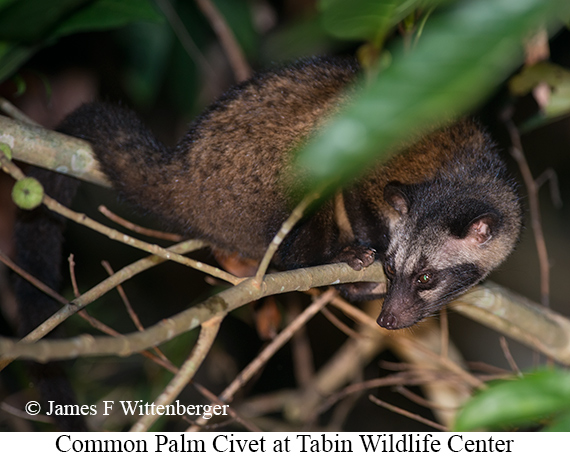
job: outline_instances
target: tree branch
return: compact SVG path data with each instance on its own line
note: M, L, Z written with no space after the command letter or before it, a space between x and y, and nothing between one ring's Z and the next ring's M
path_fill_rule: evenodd
M144 331L125 335L119 338L109 337L94 337L90 335L83 335L72 339L43 341L35 343L19 343L15 340L0 337L0 356L5 357L21 357L45 362L49 360L74 358L83 355L115 355L126 356L170 340L185 332L196 328L204 322L266 296L295 291L301 291L333 284L349 282L383 282L382 266L377 262L361 271L356 271L345 264L326 265L266 275L260 287L256 287L253 278L248 279L235 286L225 290L201 303L158 323Z
M225 291L199 305L154 326L139 334L123 337L119 340L84 336L70 341L71 347L65 342L58 341L42 342L37 346L21 344L5 339L0 340L0 354L12 356L21 356L43 361L53 358L71 358L83 354L112 354L127 355L168 340L181 333L192 329L223 312L229 311L263 296L339 283L366 281L378 282L384 277L378 263L360 272L356 272L345 264L329 265L280 273L266 276L260 288L255 287L251 279ZM479 287L459 299L455 309L475 320L546 354L562 363L570 363L570 321L558 314L539 307L527 299L494 284L490 284L486 287ZM106 179L102 178L87 143L58 133L25 124L0 116L0 128L3 132L0 141L4 141L12 146L15 159L56 170L65 169L74 176L93 182L105 183ZM83 154L81 163L90 163L88 167L81 167L79 172L71 166L80 148ZM72 304L72 312L85 305L76 300ZM47 157L52 159L39 161L37 157ZM61 355L55 347L62 348Z
M8 144L12 149L15 160L69 175L85 181L107 187L111 187L109 180L100 170L90 144L85 141L34 125L29 124L11 119L0 115L0 142Z

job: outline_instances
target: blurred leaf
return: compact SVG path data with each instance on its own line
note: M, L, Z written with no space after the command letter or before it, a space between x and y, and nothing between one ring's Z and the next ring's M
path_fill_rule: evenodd
M16 86L16 91L13 96L20 96L24 94L27 87L26 80L20 75L15 75L12 79Z
M539 84L545 82L552 89L548 103L544 108L544 113L548 118L560 116L570 112L570 71L562 67L549 62L541 62L532 66L524 68L520 73L509 80L509 89L515 95L524 95L531 91Z
M271 63L275 61L275 56L279 56L281 60L289 61L308 55L321 55L331 53L335 40L323 30L318 18L306 18L295 23L285 24L268 35L261 44L263 59L266 63Z
M167 74L166 90L170 103L177 108L180 112L193 115L197 114L197 110L201 110L203 107L197 107L197 102L200 84L200 70L194 61L190 59L185 49L181 46L179 42L175 42L173 49L171 53L171 58Z
M171 29L167 25L147 22L135 22L127 27L118 34L118 39L124 47L126 56L123 86L130 97L138 106L148 106L153 104L160 90L167 69L167 65L173 41L173 35Z
M550 101L546 107L545 114L549 117L558 117L570 113L570 80L564 83L564 84L554 88L550 96Z
M340 38L358 40L358 39L371 40L377 37L384 37L390 29L416 9L425 5L439 3L438 1L412 0L321 0L318 5L322 13L321 17L323 28L333 36Z
M547 62L540 62L529 67L525 67L520 73L512 77L509 83L509 89L514 95L521 96L527 94L537 85L542 82L545 82L551 86L555 87L561 84L567 84L570 79L570 71L553 63Z
M28 59L40 48L36 46L25 46L17 45L7 42L0 42L0 81L4 80L12 74Z
M545 427L542 431L547 432L570 432L570 411L569 411L555 418L549 426Z
M5 8L12 4L20 0L0 0L0 14L2 13Z
M83 5L87 4L92 0L21 0L12 3L2 10L0 16L0 40L6 40L14 42L33 43L44 39L56 26L59 22L72 14L75 10Z
M62 0L21 0L16 2L0 1L0 41L0 64L0 81L6 79L20 67L36 52L47 44L64 35L83 31L107 29L122 26L134 21L144 20L151 21L161 20L162 16L157 12L150 0Z
M83 8L60 24L53 35L58 37L82 31L89 31L115 28L123 26L135 21L150 21L155 22L163 20L162 16L150 0L97 0Z
M544 113L539 112L524 121L518 128L520 132L524 134L529 132L540 128L549 124L553 122L553 117L546 116ZM570 110L562 115L556 117L556 120L559 120L565 117L570 116Z
M434 127L451 116L461 114L482 100L498 82L502 80L520 60L520 39L533 28L557 15L559 17L570 10L570 2L563 0L467 0L455 3L444 12L428 21L423 36L414 52L405 56L400 49L394 52L393 64L356 95L352 104L299 153L298 164L303 173L307 190L314 190L353 178L375 159L393 149L397 145L414 138L428 127Z
M567 413L570 409L570 372L559 370L538 371L516 380L499 382L476 395L464 406L456 420L455 430L462 431L484 429L494 429L509 426L525 425L534 423L546 417L563 411Z

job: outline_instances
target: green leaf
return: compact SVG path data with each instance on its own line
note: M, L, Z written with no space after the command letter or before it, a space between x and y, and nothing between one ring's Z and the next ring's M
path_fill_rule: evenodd
M163 20L162 16L150 0L98 0L88 5L61 23L55 31L54 36L59 37L82 31L88 31L110 29L120 27L136 21L148 21L155 22Z
M317 18L310 17L290 24L285 24L274 31L265 38L261 44L261 50L262 60L268 64L275 61L275 56L279 56L284 61L299 59L301 57L309 55L321 55L330 54L332 49L334 49L335 40L323 30L321 25Z
M0 15L0 40L8 40L13 42L32 43L37 42L45 38L54 27L62 20L78 8L88 3L91 0L20 0L9 5L3 9Z
M429 127L433 128L451 115L458 115L475 106L521 61L520 38L547 20L562 16L570 9L568 0L464 0L456 3L428 22L421 40L413 53L405 56L401 49L395 51L392 65L361 91L343 113L335 118L298 156L298 165L306 179L306 190L315 190L353 178L375 159L393 149L404 141L408 141Z
M570 432L570 411L562 414L554 419L549 426L545 427L542 431L547 432Z
M439 3L439 2L419 0L320 0L319 7L322 12L322 27L333 36L346 39L359 39L370 40L379 36L383 37L389 29L402 20L417 8L430 3Z
M166 92L170 101L180 112L196 114L200 75L199 70L196 64L188 55L186 51L179 42L175 42L170 58L171 58L167 74L166 85Z
M119 32L117 37L123 46L126 56L125 69L123 77L124 88L137 106L149 106L153 104L159 92L165 74L167 70L167 65L174 36L170 28L161 24L145 22L135 22Z
M35 0L20 0L12 3L5 1L0 4L0 14L0 41L0 61L0 81L6 79L43 46L52 42L59 37L76 32L107 29L119 27L135 21L161 21L162 17L149 0Z
M5 9L12 4L13 4L19 1L20 0L0 0L0 14L2 14L4 9Z
M26 46L16 45L5 41L0 43L0 82L4 80L14 73L18 68L38 50L38 46Z
M547 118L551 118L561 116L570 112L570 71L562 67L549 62L540 62L530 67L526 67L509 81L509 89L515 95L525 95L533 89L539 84L543 82L549 85L551 89L550 97L548 103L544 108L544 113Z
M487 429L495 429L510 426L524 425L536 422L550 415L570 410L570 372L561 370L538 371L519 379L510 381L498 382L475 396L464 406L457 418L454 430L461 431Z
M26 80L20 75L16 74L12 79L16 86L16 91L13 95L17 97L20 96L24 94L27 88Z

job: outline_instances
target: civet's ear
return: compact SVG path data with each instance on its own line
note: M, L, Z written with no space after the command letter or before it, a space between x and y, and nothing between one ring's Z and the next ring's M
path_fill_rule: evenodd
M401 215L407 214L411 205L410 190L410 186L405 185L397 181L392 181L385 186L384 191L384 197L385 201L397 211Z
M491 239L497 226L499 219L496 214L490 213L486 213L472 220L467 226L464 231L465 235L463 238L477 245L482 245Z

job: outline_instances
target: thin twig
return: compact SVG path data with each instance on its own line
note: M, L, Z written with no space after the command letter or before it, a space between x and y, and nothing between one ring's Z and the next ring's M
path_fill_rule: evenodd
M83 309L77 313L83 319L87 322L94 328L105 334L117 337L122 335L107 325L87 313L86 309ZM155 347L156 356L147 350L141 351L140 354L172 372L177 372L178 369L173 365L159 349ZM135 325L140 332L145 330L131 306L129 301L120 283L116 287L126 306L129 314ZM75 297L77 298L81 295L76 280L74 256L71 253L69 257L70 275ZM114 273L108 262L103 261L103 265L111 277Z
M357 332L344 323L327 308L322 308L321 312L331 323L346 335L351 338L355 339L362 338L362 335Z
M196 389L201 394L211 402L211 404L223 406L227 406L228 407L227 411L234 421L243 425L246 430L255 432L259 432L263 431L255 425L249 421L245 420L242 416L237 414L235 410L227 405L227 403L222 402L217 396L200 384L193 381L192 384Z
M360 394L354 394L345 398L336 406L332 412L332 416L330 420L327 425L327 428L331 430L343 430L343 425L346 421L349 415L353 410L357 404L360 397Z
M72 252L68 257L68 261L70 273L70 277L75 298L79 297L81 295L79 291L79 290L75 273L75 265L74 256Z
M520 376L522 376L522 373L513 357L508 345L508 343L505 337L504 336L500 336L499 340L500 342L501 348L506 359L507 360L512 371L516 373Z
M33 343L22 343L10 338L0 337L0 353L6 357L17 356L44 362L55 359L75 358L82 355L117 355L126 356L171 340L177 336L198 327L202 323L266 296L289 292L295 290L306 290L312 287L321 287L340 282L378 282L381 277L381 264L375 263L358 272L344 264L325 265L271 274L266 276L261 288L254 286L252 277L235 286L226 289L200 303L182 311L170 318L162 320L144 331L125 335L120 338L96 337L84 335L64 340L41 341ZM47 325L54 326L101 295L101 290L108 291L112 283L113 287L124 279L119 273L102 282L65 307L37 328L31 335L37 332L44 334ZM130 267L123 275L128 276L133 274ZM145 260L154 261L150 258Z
M36 126L41 126L39 124L24 113L3 97L0 97L0 109L5 113L12 117L12 118L25 123Z
M403 386L395 386L394 390L415 403L419 405L433 410L434 409L453 411L455 411L458 409L455 407L447 407L439 405L420 396L414 393L405 387Z
M534 234L536 247L539 259L540 275L541 302L545 307L549 307L550 297L550 267L546 245L542 226L537 186L527 162L522 145L519 132L511 118L510 112L506 112L503 118L511 139L512 146L511 153L517 162L519 166L525 185L527 189L531 222Z
M156 0L156 2L170 24L178 39L188 55L199 64L202 69L207 75L209 80L213 82L217 87L219 84L219 76L210 64L196 44L190 35L185 25L171 3L167 0Z
M291 347L293 362L293 368L297 384L301 389L313 383L315 373L314 358L306 328L302 327L295 333L291 339ZM294 305L288 307L288 321L291 322L300 314L300 303L297 301ZM300 297L296 296L297 299Z
M411 337L402 332L392 333L379 327L374 319L362 311L338 297L331 301L331 305L340 309L348 315L356 319L360 322L369 326L375 328L379 331L388 332L387 334L395 338L395 342L400 345L411 345L417 350L423 352L427 356L436 358L439 363L450 371L457 374L465 380L470 387L480 389L486 386L479 380L448 358L445 358L438 354L433 353L423 346L416 343Z
M320 194L319 192L315 192L304 197L300 203L296 206L288 218L284 221L268 247L259 265L255 278L255 283L260 285L272 259L279 247L287 235L293 228L298 221L302 218L305 211L309 206L319 198Z
M144 328L137 315L132 307L130 302L122 286L118 284L116 288L124 304L128 314L138 331L144 331ZM101 262L107 273L111 276L115 273L114 272L109 262L105 261Z
M266 363L275 353L289 341L293 334L306 324L307 321L320 311L323 307L327 305L336 294L336 290L330 289L318 298L308 307L292 322L268 345L263 350L259 355L242 370L230 385L220 394L219 398L224 402L231 402L236 392L244 386ZM197 424L193 426L188 431L197 431L201 425L206 424L206 419L203 418L195 423Z
M158 347L152 348L156 352L156 356L147 350L140 352L141 355L174 374L178 373L179 369L174 365L170 361ZM78 314L95 328L111 336L121 336L121 334L88 314L86 310L81 310ZM132 308L128 299L121 286L119 284L117 288L120 292L125 304L134 323L139 331L145 331L138 317ZM228 412L232 419L240 423L247 429L251 431L261 431L237 414L233 409L228 407ZM218 404L222 404L216 396L204 387L197 383L193 383L194 386L201 394L212 402ZM70 255L70 271L74 290L77 298L79 294L75 278L73 255ZM115 274L108 262L104 261L103 265L107 271L111 276Z
M57 292L21 268L0 250L0 262L4 263L9 268L40 290L60 303L67 304L68 300ZM14 360L14 358L0 358L0 372ZM35 338L29 334L20 341L31 342L35 341L40 338ZM44 335L48 333L50 331L46 331Z
M176 242L182 241L183 237L177 234L164 232L143 227L125 219L113 213L105 205L101 205L97 208L103 215L114 222L136 233L147 236L159 239Z
M559 183L558 176L555 170L551 168L548 168L535 179L535 184L538 189L547 182L549 183L549 187L552 203L555 208L559 209L563 207L563 202L561 196Z
M464 381L466 385L473 389L485 389L487 386L475 376L469 372L449 358L444 358L439 355L438 361L442 366L459 377ZM415 345L417 350L418 349L426 353L431 352L424 347L419 345ZM409 339L404 340L408 343L412 341Z
M254 374L260 370L263 365L282 347L289 341L294 334L325 306L329 303L332 298L336 295L336 289L330 289L319 297L308 307L277 336L236 378L224 391L219 397L224 401L231 401L235 394Z
M88 312L84 309L80 311L79 310L78 315L91 325L94 328L100 331L105 334L113 336L120 336L119 332L116 331L110 327L87 313ZM81 295L79 289L77 282L75 271L75 266L74 255L70 254L68 260L70 272L70 277L75 298L77 298Z
M197 341L189 357L180 368L178 372L163 391L156 399L153 403L157 406L171 404L178 396L184 388L192 379L211 348L217 336L223 317L218 317L202 324L202 327ZM131 429L132 432L138 432L145 431L161 416L152 414L143 415Z
M31 415L11 405L4 401L0 403L0 409L16 417L24 419L30 421L52 424L54 423L53 418L43 414Z
M83 225L104 235L113 240L118 241L124 244L138 248L146 252L160 256L166 259L174 261L211 275L235 285L242 280L220 269L169 251L155 244L147 243L108 227L84 215L71 210L58 202L46 194L44 194L42 202L47 208L81 225ZM10 174L15 180L22 180L25 176L21 170L4 155L4 153L0 153L0 161L3 170Z
M397 374L371 379L356 383L351 384L338 391L326 398L312 414L308 422L311 423L315 421L317 417L329 410L335 404L347 397L364 391L381 387L405 385L417 385L429 382L432 378L424 376L420 378L417 376L413 376L407 373L399 373Z
M41 290L62 304L67 305L69 301L59 294L51 289L40 281L19 267L0 251L0 260L10 268L40 290ZM113 329L87 313L84 309L77 314L95 328L108 335L117 337L122 335ZM35 330L23 338L21 342L30 342L37 341L55 327L55 325L47 330L40 331ZM142 351L141 355L151 359L168 369L173 367L166 361L159 361L154 355L147 351ZM73 266L73 257L71 254L69 259L70 265L70 269L74 293L78 293ZM13 358L0 360L0 372L10 363L14 360Z
M448 428L438 423L432 421L421 416L417 414L410 413L410 412L385 402L370 394L369 398L372 402L391 411L409 418L429 426L437 430L444 431L449 431Z
M319 416L327 411L335 404L347 397L364 392L366 390L382 387L397 385L406 382L401 374L386 376L382 378L377 378L356 383L351 384L348 386L331 395L314 411L309 420L309 423L314 422Z
M479 371L483 373L489 373L495 376L512 376L512 372L505 369L501 368L479 361L473 361L471 362L467 362L468 367L473 371Z
M141 322L137 314L134 310L122 286L118 284L116 288L124 304L128 314L135 326L140 332L144 332L144 327ZM157 356L164 361L170 363L170 362L165 355L156 345L153 349ZM108 261L102 261L102 265L110 276L114 275L114 271ZM79 313L81 314L84 310Z
M231 29L228 25L225 19L211 0L196 0L197 5L209 21L214 31L218 37L223 48L228 58L237 82L243 81L247 79L251 76L251 69L248 64L243 52L236 39Z
M21 268L0 250L0 262L4 263L8 267L37 288L51 297L57 301L63 304L67 304L69 301L64 297L36 278L25 271Z
M101 296L121 283L131 278L137 274L147 269L157 265L165 260L156 256L150 256L125 267L111 277L103 281L70 303L66 299L50 289L35 278L25 272L11 261L7 264L10 268L15 267L14 271L18 273L23 273L22 277L30 281L34 285L38 284L41 290L45 289L51 291L50 295L65 306L23 338L21 342L36 342L69 317L77 312L82 308ZM178 244L170 248L171 250L182 253L201 248L203 244L194 240L190 240ZM0 371L13 360L14 359L0 359Z
M365 325L373 329L386 335L390 336L391 331L385 329L381 327L377 324L376 320L360 309L340 297L336 297L331 301L331 305L335 307L341 311L347 316L357 322Z
M235 285L242 280L220 269L169 251L157 245L145 242L112 229L89 218L83 214L77 213L67 208L48 196L44 195L43 203L51 210L73 221L90 228L104 235L113 240L118 241L124 244L135 247L144 251L190 267Z

